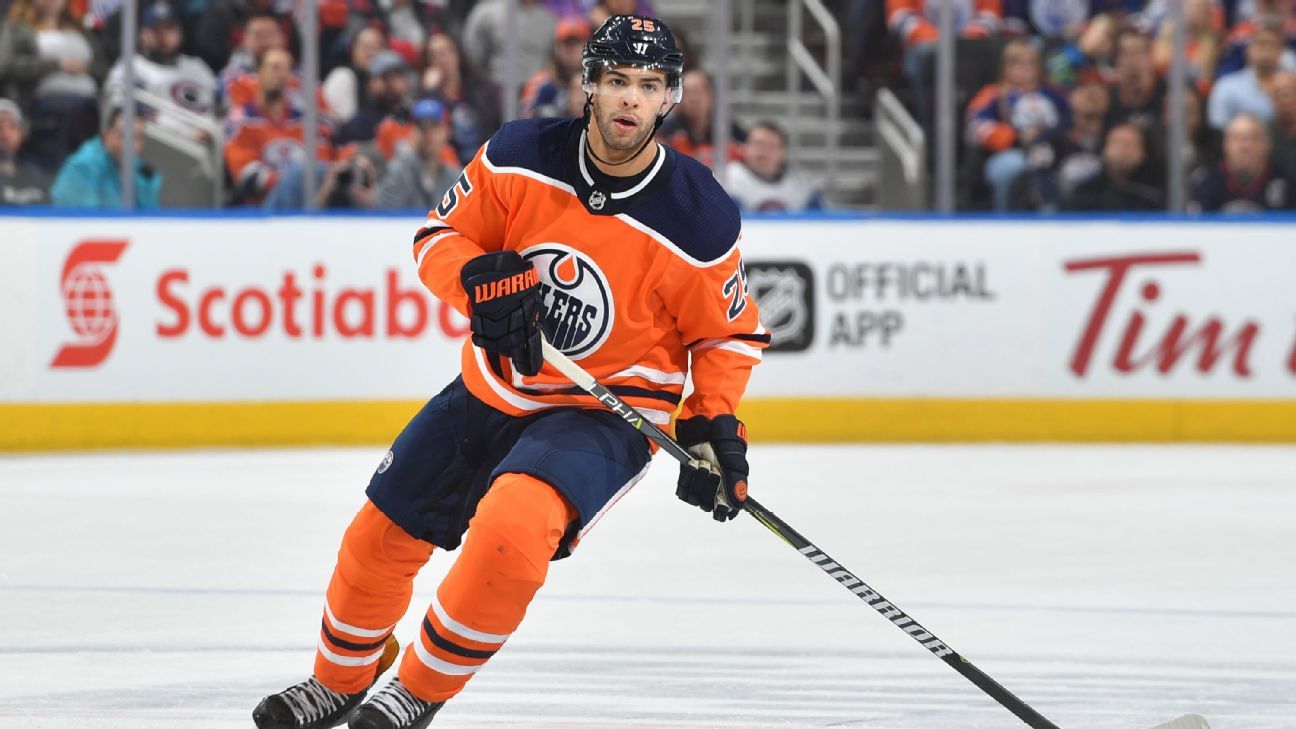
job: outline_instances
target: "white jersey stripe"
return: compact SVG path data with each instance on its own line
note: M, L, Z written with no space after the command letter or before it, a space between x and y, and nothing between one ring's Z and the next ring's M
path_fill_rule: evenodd
M437 234L433 236L425 242L423 247L419 253L416 260L416 270L421 270L422 264L429 251L441 240L456 235L460 235L457 231L450 230L446 232Z
M495 393L509 404L522 410L530 412L557 407L569 407L569 404L559 403L548 403L529 399L508 389L501 383L497 379L485 361L480 348L472 346L474 357L483 378ZM655 409L635 406L650 422L663 427L670 422L671 413Z
M326 645L321 635L317 647L321 655L328 661L337 665L350 667L371 665L379 660L385 650L385 646L371 654L363 656L346 656L335 653Z
M750 357L757 360L762 360L762 353L761 349L741 342L723 339L708 339L692 347L690 351L697 352L712 349L720 349L730 351Z
M695 267L702 268L708 268L722 263L728 259L738 244L738 238L734 241L730 248L722 255L711 261L701 261L689 255L660 233L626 214L622 213L615 216L615 217L650 237Z
M432 655L424 645L421 637L414 641L413 647L417 657L424 665L432 670L442 674L460 676L473 674L482 668L484 664L467 666L451 663Z

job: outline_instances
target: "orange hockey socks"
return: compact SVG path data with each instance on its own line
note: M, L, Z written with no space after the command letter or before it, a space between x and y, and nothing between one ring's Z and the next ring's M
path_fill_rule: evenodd
M548 566L570 521L578 514L553 487L531 476L506 473L495 480L470 523L467 538L458 557L435 594L419 635L407 649L399 670L400 681L414 694L425 701L443 701L455 695L502 645L521 622L529 603L546 578Z
M337 562L326 595L325 609L315 663L315 676L327 687L343 693L356 693L369 687L374 679L385 641L407 609L412 595L414 577L431 556L434 545L408 535L370 502L366 502L344 534Z

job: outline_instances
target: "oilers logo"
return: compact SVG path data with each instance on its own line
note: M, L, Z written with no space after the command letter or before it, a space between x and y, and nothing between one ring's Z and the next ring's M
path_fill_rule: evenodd
M534 265L540 279L545 313L542 327L550 343L573 359L579 359L596 351L608 339L614 320L614 310L608 278L588 256L570 247L556 243L542 243L522 251L523 258Z

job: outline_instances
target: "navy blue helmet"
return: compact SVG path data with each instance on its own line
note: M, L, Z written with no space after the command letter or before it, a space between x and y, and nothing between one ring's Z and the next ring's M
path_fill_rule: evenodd
M671 103L678 103L682 97L682 85L681 80L684 58L669 29L663 21L653 17L629 15L616 15L607 19L595 32L584 48L582 56L583 82L586 93L593 93L593 88L605 68L616 66L629 66L665 72Z

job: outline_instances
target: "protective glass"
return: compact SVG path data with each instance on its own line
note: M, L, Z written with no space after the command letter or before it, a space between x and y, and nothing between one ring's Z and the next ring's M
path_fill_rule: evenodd
M661 71L670 76L669 72L656 64L637 64L633 65L600 63L587 65L583 90L587 93L604 95L614 98L625 98L637 96L644 102L651 104L659 104L667 100L677 104L682 96L682 88L677 79L674 85L669 85L659 76L644 77L640 72L647 71ZM620 70L627 73L615 73Z

